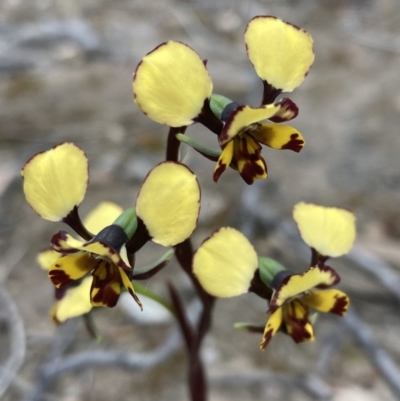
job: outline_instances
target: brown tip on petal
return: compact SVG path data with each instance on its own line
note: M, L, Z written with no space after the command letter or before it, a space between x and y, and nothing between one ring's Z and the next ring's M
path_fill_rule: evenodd
M328 285L322 284L317 286L316 288L321 289L325 289L335 285L339 283L340 281L340 277L336 271L332 268L322 263L317 264L317 268L321 271L325 272L329 272L330 274L334 279L334 281Z
M260 344L260 348L261 350L265 350L265 349L272 337L272 335L273 329L270 329L264 334L262 342Z
M67 238L67 233L64 231L59 231L58 233L54 234L51 240L51 245L54 247L58 248L62 246L61 242L64 242Z
M222 174L226 169L227 168L226 164L225 164L220 160L218 163L213 175L213 179L215 183L217 183L219 179Z
M335 303L330 312L342 316L345 314L348 308L349 304L349 299L347 296L343 295L342 296L336 295L335 298Z
M285 98L278 102L279 105L280 103L281 108L276 115L270 118L270 122L271 121L275 123L280 123L289 121L295 118L296 118L299 113L299 111L298 107L292 100L288 98Z
M58 270L54 269L49 271L48 275L53 284L58 288L64 286L69 283L73 281L68 274L66 274L64 270ZM55 267L60 267L60 266L56 264Z
M297 139L299 136L300 135L296 133L292 133L290 137L290 141L284 145L283 144L282 149L288 149L296 152L299 153L302 149L304 145L304 140L302 139Z
M134 299L140 308L142 312L143 310L143 306L139 298L138 297L131 288L128 288L128 291L130 294Z
M255 182L256 178L261 176L265 173L267 172L267 167L265 161L262 157L259 159L263 164L264 168L255 162L249 157L245 164L240 171L239 170L241 176L246 183L246 184L251 185Z

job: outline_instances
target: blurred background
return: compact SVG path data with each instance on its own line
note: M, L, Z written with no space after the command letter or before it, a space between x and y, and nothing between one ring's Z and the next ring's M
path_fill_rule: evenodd
M114 201L126 208L134 204L139 186L151 167L163 160L167 128L148 120L132 101L131 76L142 57L160 43L170 39L186 42L207 60L216 93L256 106L260 103L262 86L246 56L243 35L247 22L255 15L273 15L306 29L314 37L316 61L306 81L290 96L301 109L298 118L291 123L303 133L307 143L300 154L263 149L270 178L247 188L235 171L227 171L216 185L212 180L214 165L188 149L183 160L197 175L202 186L202 211L194 239L196 247L220 225L235 225L252 238L259 254L274 257L297 272L307 268L308 255L291 223L293 204L303 201L348 208L357 215L358 229L357 252L332 264L342 277L341 288L350 294L354 312L347 320L321 315L316 328L316 342L299 346L282 333L276 336L265 352L259 352L260 335L233 330L235 321L265 322L267 306L251 295L217 302L213 328L204 345L204 355L211 382L210 400L363 400L400 400L400 381L396 365L400 359L399 275L400 255L400 2L393 0L146 0L0 0L0 364L0 398L7 400L103 401L108 400L186 400L186 360L171 318L161 309L149 305L141 315L125 296L116 308L96 311L94 315L103 340L99 343L92 339L79 318L57 328L47 316L53 302L53 287L35 261L37 252L46 248L52 235L62 226L40 220L23 199L20 169L32 155L64 141L73 141L84 149L90 161L90 186L81 208L83 216L102 200ZM145 284L151 289L167 297L165 280L172 280L182 292L194 316L197 311L190 285L173 260L166 270ZM202 143L217 148L215 136L200 126L192 126L186 133ZM150 244L139 253L137 266L144 266L166 251ZM85 350L101 359L79 361L65 358L82 355ZM132 359L124 365L119 358L124 356Z

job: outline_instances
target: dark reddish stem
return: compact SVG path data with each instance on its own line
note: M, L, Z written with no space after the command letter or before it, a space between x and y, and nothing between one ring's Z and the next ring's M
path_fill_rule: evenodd
M179 157L180 141L176 138L176 134L180 133L184 134L186 130L186 126L182 127L174 128L172 127L170 128L167 141L166 160L169 161L178 161Z
M132 238L126 243L126 248L128 253L134 254L144 246L147 242L151 240L151 238L148 232L146 227L143 222L140 218L137 218L138 224L137 230L136 231Z
M263 89L263 94L262 105L270 104L274 102L276 98L276 97L280 95L282 91L281 89L277 89L275 88L266 81L263 81L264 91Z
M203 401L207 400L208 388L205 374L200 352L203 339L211 327L212 314L215 298L205 292L192 272L192 267L193 249L190 239L187 240L175 247L175 254L179 262L183 269L188 275L202 303L203 309L197 325L197 329L194 337L190 345L189 354L189 387L192 401Z
M314 267L320 263L325 263L328 258L329 257L323 256L320 254L313 248L311 248L311 252L312 252L311 258L310 267Z
M188 349L189 365L189 372L188 379L191 401L206 401L208 392L206 377L200 353L201 345L204 338L210 328L214 298L205 292L196 278L193 274L192 269L193 248L190 239L188 239L175 247L175 254L179 262L183 269L189 277L202 303L202 312L195 330L187 319L185 311L182 303L177 292L172 285L169 286L172 300L177 311L177 319ZM178 161L179 149L180 142L176 139L176 133L185 133L186 127L180 128L170 128L167 144L166 160L174 161ZM223 125L213 114L209 106L208 99L206 101L201 114L202 119L195 119L217 134L218 134Z
M217 135L219 135L223 127L223 123L215 116L210 107L209 100L210 99L206 99L206 101L205 101L200 115L193 120L200 123L204 126Z
M95 236L89 232L85 227L82 222L79 215L77 206L75 206L73 210L64 218L62 220L65 224L69 225L76 233L84 239L84 240L89 241Z
M249 291L254 293L260 297L269 301L271 298L272 294L272 290L264 284L264 283L261 279L260 274L258 269L257 269L252 280L250 284Z

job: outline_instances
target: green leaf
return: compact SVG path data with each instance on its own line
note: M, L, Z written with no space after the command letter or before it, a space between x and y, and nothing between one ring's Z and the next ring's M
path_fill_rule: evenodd
M200 153L206 155L210 156L214 158L219 158L221 154L221 151L208 148L198 143L190 137L186 135L178 133L176 137L179 141L184 143L196 150Z
M268 287L272 288L272 282L277 273L286 270L285 267L278 262L271 258L267 257L260 256L259 259L259 267L261 281L262 280Z
M159 304L169 311L172 315L176 316L176 312L172 304L159 295L150 290L148 287L135 281L132 283L134 287L136 293L139 294L143 295L146 297L151 299Z
M131 208L127 209L115 220L113 224L119 226L123 228L128 237L130 240L136 231L138 226L138 223L136 215L136 211L135 206Z

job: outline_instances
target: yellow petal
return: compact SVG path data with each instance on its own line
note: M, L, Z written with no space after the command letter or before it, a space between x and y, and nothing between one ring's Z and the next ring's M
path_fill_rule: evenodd
M62 256L60 253L52 249L48 249L39 253L36 258L36 260L40 267L45 270L49 270L52 264Z
M213 176L214 181L217 182L219 178L226 169L230 164L232 160L234 153L234 140L228 142L222 152L215 167L214 173Z
M263 339L261 343L260 344L260 350L264 350L273 336L274 336L281 326L283 314L282 313L282 308L278 308L275 312L271 314L270 318L268 320L264 330Z
M205 290L213 296L222 297L233 297L248 292L251 282L258 267L258 260L257 255L252 245L242 233L230 227L225 227L215 232L210 238L206 239L195 253L193 260L193 272Z
M298 130L290 126L273 124L261 124L257 129L251 132L251 136L252 136L259 142L272 148L277 149L288 149L292 150L296 152L300 152L303 147L305 143L304 139Z
M88 231L94 234L98 234L102 229L112 224L123 211L123 208L116 204L112 202L102 202L91 211L84 220L84 224Z
M139 306L142 311L144 309L140 300L136 294L132 285L132 284L127 275L123 269L119 268L119 271L121 278L123 284L126 289L131 295Z
M308 245L316 250L322 256L336 257L341 256L349 252L354 243L356 234L355 217L351 212L343 209L332 207L325 207L302 202L295 205L293 212L293 216L298 226L302 238Z
M133 84L134 98L135 102L148 117L159 123L175 127L187 126L193 123L193 119L199 115L206 99L210 98L213 88L211 79L203 62L195 51L181 42L170 41L162 44L146 55L138 66L134 76Z
M247 105L238 107L229 118L224 126L219 138L220 145L222 146L231 141L234 137L248 129L251 131L251 125L260 122L273 116L279 111L281 106L278 104L267 104L269 105L264 105L258 108L253 108Z
M109 261L113 264L120 267L125 269L129 269L130 267L123 259L122 255L113 248L103 243L95 241L96 242L86 243L80 248L90 254L99 256L103 259L105 259ZM123 249L126 250L126 248Z
M297 343L309 341L314 341L315 337L313 327L309 321L308 314L308 310L306 306L302 302L298 300L294 300L288 304L283 306L283 312L284 310L283 319L287 332L293 339Z
M90 301L90 290L92 283L93 279L91 276L83 279L81 283L78 286L69 288L62 299L56 303L55 307L52 309L51 314L52 319L57 323L62 323L71 318L83 315L83 314L87 313L92 309L92 305Z
M61 231L54 235L51 242L53 249L59 252L68 253L80 251L106 259L112 263L128 270L131 266L127 263L126 250L123 246L120 251L125 253L125 255L121 254L117 250L103 242L96 241L90 242L84 242L75 238L63 231Z
M190 236L194 230L196 226L200 208L200 188L196 176L185 166L179 163L171 162L165 162L158 165L150 171L143 184L138 195L136 205L137 216L142 220L154 242L164 246L173 246L182 242Z
M313 290L306 294L301 298L301 301L308 306L320 312L330 313L334 313L343 316L349 307L350 301L347 295L341 291L334 289L328 290Z
M330 267L323 265L318 265L301 274L295 274L285 277L274 293L270 303L270 311L274 311L281 306L287 301L299 295L316 287L326 288L336 284L340 281L340 279L336 272Z
M52 237L51 241L51 245L56 252L65 253L69 253L77 251L82 249L85 243L83 241L76 239L69 234L64 231L60 231Z
M50 267L48 275L51 280L56 287L59 288L73 281L80 279L88 273L98 264L98 260L94 258L90 257L84 253L81 252L65 256L60 258L54 262L52 266Z
M88 182L88 161L85 154L79 147L72 143L64 143L46 151L38 154L33 157L26 163L21 172L24 179L23 189L27 201L30 205L42 218L52 221L60 221L65 217L77 206L82 202L85 194Z
M304 30L271 16L260 16L252 19L249 23L245 33L245 40L248 56L258 75L262 80L266 81L275 88L286 92L290 92L295 88L300 85L308 73L314 60L313 41L310 35Z

